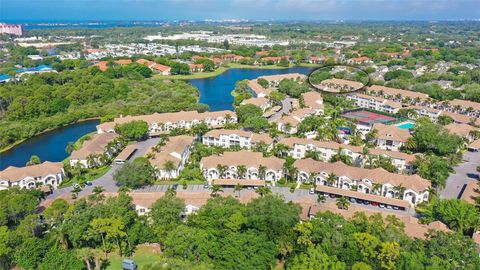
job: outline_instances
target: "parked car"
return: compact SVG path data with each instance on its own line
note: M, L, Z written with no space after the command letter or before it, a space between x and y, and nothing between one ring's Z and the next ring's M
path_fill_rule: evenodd
M88 181L87 182L86 180L85 185L90 186L92 185L92 182Z
M395 210L399 210L400 208L396 206L391 207Z
M329 194L329 197L332 198L336 198L336 195L334 194Z
M388 209L392 209L392 206L390 205L386 205L387 210Z
M377 206L380 205L376 202L371 202L371 205L373 206Z
M172 186L172 190L177 190L178 188L178 184L173 184Z
M385 204L381 203L379 203L379 207L381 208L385 208Z
M355 198L351 198L348 200L352 203L356 203L356 199Z
M74 185L73 183L73 188L76 189L80 189L81 188L79 184L75 183Z
M314 188L310 188L309 193L310 194L315 194L315 189Z
M135 262L133 260L125 259L122 262L122 269L125 270L137 270L137 266Z
M365 200L364 202L363 200L363 204L366 205L370 205L370 202Z
M204 184L203 188L205 189L209 189L209 187L208 183L206 184Z

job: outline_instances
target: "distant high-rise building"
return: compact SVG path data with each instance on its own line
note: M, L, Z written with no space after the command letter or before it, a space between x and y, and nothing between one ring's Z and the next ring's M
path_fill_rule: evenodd
M23 34L23 26L20 24L10 24L0 23L0 34L10 34L20 36L24 35Z

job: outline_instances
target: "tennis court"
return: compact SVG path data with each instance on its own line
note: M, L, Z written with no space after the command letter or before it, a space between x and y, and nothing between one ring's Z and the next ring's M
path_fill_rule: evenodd
M352 111L342 114L343 117L351 120L355 120L363 124L372 125L376 123L388 124L389 123L393 121L398 120L396 118L389 116L369 111L363 110L359 110L357 111Z

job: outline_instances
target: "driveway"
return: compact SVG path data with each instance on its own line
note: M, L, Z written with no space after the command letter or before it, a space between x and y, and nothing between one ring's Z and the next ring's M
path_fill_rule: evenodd
M475 181L479 181L474 177L480 174L476 171L476 167L480 165L480 152L466 152L463 156L464 162L455 167L454 168L454 173L451 174L447 180L446 187L440 193L440 198L458 198L460 197L464 187L468 182Z
M281 101L282 105L282 109L272 115L267 119L270 121L275 121L281 118L284 113L287 114L289 113L292 108L292 101L295 99L291 98L285 98L285 99Z
M78 193L79 197L87 196L92 193L94 186L102 186L106 192L115 192L119 190L113 178L114 173L123 165L112 164L110 169L104 175L93 181L91 186L87 186ZM136 143L137 150L134 154L129 160L133 160L138 157L144 156L150 148L156 145L161 138L153 138L147 140ZM73 186L63 188L54 190L51 194L47 196L47 199L54 199L66 193L70 193L73 189Z

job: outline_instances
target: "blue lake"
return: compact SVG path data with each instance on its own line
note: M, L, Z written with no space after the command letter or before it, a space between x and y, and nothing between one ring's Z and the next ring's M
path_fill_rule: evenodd
M293 73L309 74L314 68L304 67L294 67L287 69L230 69L215 77L203 79L194 79L189 81L200 90L200 102L209 105L210 111L229 110L233 110L233 97L230 92L235 89L235 85L237 81L248 79L254 79L260 76Z
M0 170L2 170L9 166L24 166L33 154L40 157L41 161L51 161L56 162L64 160L68 155L65 149L69 142L74 142L84 135L92 132L96 130L96 126L99 122L99 120L92 120L78 123L56 129L39 135L27 140L19 145L15 146L9 150L0 154Z
M65 150L69 142L74 142L84 135L92 132L96 130L95 126L99 123L98 119L74 124L47 132L34 137L18 145L7 151L0 154L0 171L9 166L24 166L32 155L38 155L42 161L51 161L55 162L64 160L68 155ZM236 82L245 79L253 79L265 75L270 75L292 73L298 73L307 74L313 69L306 67L294 67L287 69L230 69L218 76L211 78L189 80L193 85L199 89L200 93L200 102L209 105L211 111L228 110L233 110L233 96L231 96L231 92L235 87Z

